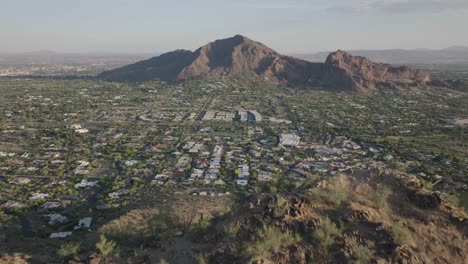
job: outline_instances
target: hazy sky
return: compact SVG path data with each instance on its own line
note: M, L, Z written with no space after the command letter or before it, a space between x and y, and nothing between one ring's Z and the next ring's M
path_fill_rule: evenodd
M454 45L468 45L468 0L249 0L42 0L0 0L0 52L17 52L43 50L67 52L146 52L167 51L180 48L194 49L212 40L241 34L264 43L280 52L294 53L341 49L434 48L442 48Z

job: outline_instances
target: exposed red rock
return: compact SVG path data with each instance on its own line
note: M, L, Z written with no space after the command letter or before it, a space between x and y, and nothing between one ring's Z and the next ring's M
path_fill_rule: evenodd
M291 57L282 55L271 49L263 44L239 35L230 38L214 41L193 52L184 50L175 51L166 54L117 69L101 73L98 77L106 80L121 81L144 81L154 79L158 79L168 82L180 81L200 77L219 77L236 78L263 77L275 83L282 83L306 85L310 83L319 83L332 88L343 90L356 90L362 92L383 88L407 88L411 86L423 86L430 81L430 76L425 72L404 67L393 67L387 64L381 64L372 62L363 57L355 57L343 51L338 51L329 55L325 63L314 63Z
M388 64L374 63L364 57L357 56L353 56L346 52L340 50L330 54L327 58L325 64L332 66L331 71L326 72L326 78L339 84L359 90L364 90L382 88L407 88L413 86L424 86L431 81L430 75L421 70L416 69L412 69L406 66L394 67Z

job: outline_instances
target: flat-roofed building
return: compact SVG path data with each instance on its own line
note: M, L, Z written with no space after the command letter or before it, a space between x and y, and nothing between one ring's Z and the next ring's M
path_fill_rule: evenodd
M294 147L299 145L300 143L300 138L298 135L294 134L281 134L279 138L279 145L282 146Z

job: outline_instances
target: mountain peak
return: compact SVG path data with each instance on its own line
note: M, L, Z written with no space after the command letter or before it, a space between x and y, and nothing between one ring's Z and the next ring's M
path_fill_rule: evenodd
M200 50L204 48L210 48L215 49L213 48L222 49L231 49L237 46L242 45L249 45L253 47L261 48L266 49L272 50L265 45L259 42L254 41L242 35L238 34L234 36L229 38L221 39L216 40L207 44L207 45L203 46L198 50Z
M231 38L235 39L239 39L244 41L247 40L251 40L246 37L242 35L238 34L237 34Z
M353 56L349 53L343 50L338 50L335 52L333 52L328 55L325 63L327 64L334 65L339 65L343 62L349 62L350 60Z

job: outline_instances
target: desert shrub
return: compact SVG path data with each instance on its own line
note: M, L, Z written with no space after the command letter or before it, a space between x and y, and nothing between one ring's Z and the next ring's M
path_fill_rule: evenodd
M240 225L236 223L231 223L225 226L224 227L224 232L227 236L231 238L235 238L239 232L240 230Z
M152 216L158 213L158 211L153 209L148 210L133 210L118 218L113 220L105 225L101 228L101 232L108 238L116 241L120 244L135 246L139 245L151 234L147 229Z
M60 248L57 253L60 256L64 258L69 258L74 256L78 253L80 246L80 244L78 243L65 243L60 246Z
M2 210L0 208L0 223L5 222L11 218L11 216L7 214Z
M280 217L286 214L289 207L289 203L287 200L280 196L277 196L277 198L273 200L268 204L268 208L270 208L273 212L273 216L276 217Z
M394 241L399 244L404 244L408 241L410 237L410 233L409 230L400 223L398 222L393 225L390 230L391 235Z
M112 240L108 240L105 236L101 234L99 242L96 244L96 248L98 252L98 255L104 259L105 260L112 255L117 254L118 252L118 248L117 244L113 241Z
M208 254L199 253L194 256L198 264L208 264L209 262L209 258Z
M368 199L376 205L380 207L384 205L386 202L388 197L391 193L392 192L390 188L386 187L382 187L373 190L370 192L369 193Z
M183 232L185 233L186 232L190 229L194 222L194 220L196 216L197 215L195 210L190 210L190 211L178 214L173 216L173 217L176 221L176 224L179 229Z
M370 263L372 256L373 255L371 250L366 246L362 245L358 245L358 246L353 247L352 251L352 255L353 259L352 263L357 264L366 264Z
M417 225L416 221L413 219L408 219L405 221L407 226L408 226L410 230L415 230L417 226Z
M109 238L117 241L121 244L136 246L149 243L149 244L158 245L154 243L162 239L167 239L173 236L179 230L183 230L185 231L191 227L194 216L194 214L188 214L182 217L178 217L174 212L172 208L162 206L156 209L140 210L135 210L131 211L117 219L112 221L101 228L101 231Z
M343 201L347 200L348 197L346 189L342 186L338 185L333 185L330 189L328 194L327 199L336 206L339 206Z
M169 262L167 260L163 259L161 259L158 264L169 264Z
M334 244L337 237L341 235L342 230L327 217L323 218L322 218L318 224L313 232L313 237L318 241L319 245L322 250L327 251L330 247L330 246Z
M319 178L319 176L314 174L315 175L310 175L306 177L306 178L302 184L302 186L306 188L312 186Z
M331 203L335 206L339 206L342 202L347 200L348 196L347 190L347 186L345 184L341 183L334 181L336 182L331 182L329 187L326 189L320 189L316 188L310 191L308 195L310 199L318 199L327 201Z
M208 229L210 226L210 222L206 219L202 219L197 223L193 225L189 231L189 238L194 241L196 241L202 239L208 231Z
M146 220L145 225L145 231L147 239L156 239L154 240L166 239L174 235L177 229L177 225L178 221L177 218L169 208L165 207L159 207L158 212L152 215Z
M300 241L300 237L296 234L289 230L283 231L277 227L269 226L263 226L262 228L257 230L256 232L251 238L245 245L245 250L250 257L257 258L269 259L271 254L279 252L280 250L288 247Z
M424 187L425 188L429 190L433 190L433 186L434 188L435 183L432 182L427 180L421 180L421 182Z
M139 247L134 249L133 250L133 255L138 262L139 260L139 263L143 263L148 256L148 250L142 246Z

